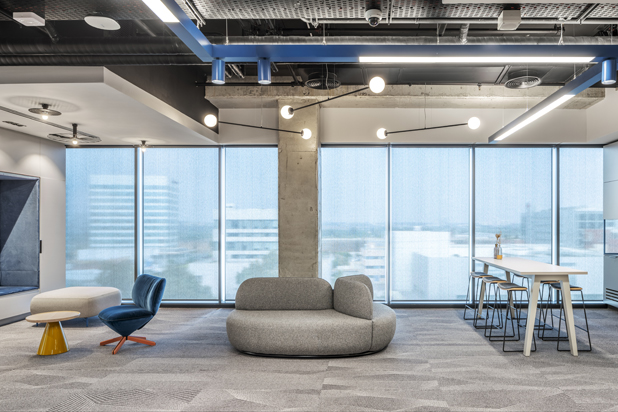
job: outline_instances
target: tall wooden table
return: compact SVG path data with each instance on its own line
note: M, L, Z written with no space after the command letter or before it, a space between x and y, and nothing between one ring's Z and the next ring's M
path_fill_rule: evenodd
M506 271L507 281L511 281L511 273L531 279L533 283L529 302L524 345L524 355L529 357L531 351L537 307L541 281L548 280L555 280L561 282L563 304L565 309L565 316L571 354L578 357L578 353L570 289L569 275L585 275L589 272L580 270L513 257L505 257L500 260L484 257L475 257L474 260L484 264L484 273L488 273L489 266ZM485 284L481 285L481 294L478 309L478 316L482 315Z

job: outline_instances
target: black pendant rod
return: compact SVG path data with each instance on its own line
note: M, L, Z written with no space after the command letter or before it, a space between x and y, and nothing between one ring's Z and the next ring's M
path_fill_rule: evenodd
M316 105L322 103L333 100L343 97L369 89L369 87L366 87L356 90L343 94L330 98L306 105L292 110L295 111L299 110Z
M302 132L292 131L280 129L258 126L248 125L235 123L222 121L219 121L220 124L225 124L239 126L244 127L261 129L268 130L269 130L292 133L297 134L301 134L302 136Z
M419 131L434 129L446 128L451 127L463 126L467 125L467 123L463 123L461 124L457 124L441 126L432 127L428 127L417 129L404 130L400 131L396 131L388 132L390 131L385 131L385 135L393 134L398 133L412 132Z

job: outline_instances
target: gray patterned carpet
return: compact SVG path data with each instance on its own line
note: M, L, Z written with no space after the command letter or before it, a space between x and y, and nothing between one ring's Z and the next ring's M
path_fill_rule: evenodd
M397 331L394 341L385 351L371 356L339 359L281 359L253 357L236 352L228 343L225 332L225 319L230 310L198 309L163 309L140 334L158 342L155 348L127 342L118 355L111 356L113 346L99 347L98 342L114 335L97 320L92 320L87 329L82 319L65 322L65 332L71 346L70 353L40 358L35 354L43 328L22 322L0 327L0 410L83 411L152 411L156 410L219 411L309 410L313 411L434 410L484 411L489 410L618 411L618 312L611 309L589 310L594 350L574 358L567 352L556 352L554 343L542 342L529 359L518 353L502 354L498 343L490 343L461 318L461 311L452 309L399 309Z

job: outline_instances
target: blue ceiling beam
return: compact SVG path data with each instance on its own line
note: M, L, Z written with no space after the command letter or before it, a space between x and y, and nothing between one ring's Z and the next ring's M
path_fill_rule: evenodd
M190 48L196 56L205 62L209 62L213 60L212 53L212 46L210 42L197 27L177 3L173 0L160 0L168 9L180 22L164 22L168 27L186 46Z
M496 143L504 139L517 132L546 114L565 103L573 97L595 84L601 81L602 75L602 64L597 64L588 69L588 70L542 101L502 128L489 137L489 143Z
M263 58L269 58L272 62L309 63L357 63L360 56L555 56L571 57L600 56L594 61L599 62L607 58L618 58L618 46L590 45L446 45L364 45L360 44L348 45L295 44L289 45L212 45L174 0L160 0L179 21L165 23L201 60L208 63L217 58L232 63L255 62Z

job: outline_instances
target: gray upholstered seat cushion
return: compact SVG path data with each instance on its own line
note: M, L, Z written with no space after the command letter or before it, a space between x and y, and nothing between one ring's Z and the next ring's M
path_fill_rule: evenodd
M395 335L396 327L396 314L391 308L383 304L377 303L373 303L373 314L372 325L373 329L372 338L372 343L370 351L378 351L384 349L391 341Z
M242 351L265 354L280 355L299 355L310 356L355 354L369 351L372 346L372 334L373 322L369 320L353 317L340 313L332 309L325 310L261 311L234 310L227 318L227 332L229 340L234 347Z
M368 287L361 281L347 277L337 278L335 285L333 297L334 303L334 309L340 312L350 316L371 320L373 317L373 301L371 293Z
M333 308L333 295L332 288L328 282L319 278L252 278L244 281L240 286L236 294L235 307L240 310L320 310Z

